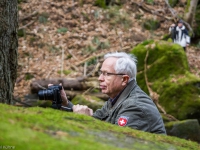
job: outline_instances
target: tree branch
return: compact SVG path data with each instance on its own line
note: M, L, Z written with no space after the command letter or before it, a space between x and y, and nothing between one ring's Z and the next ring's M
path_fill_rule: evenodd
M19 17L19 21L22 21L30 18L38 14L38 11L34 11L34 12L30 14L27 16L20 18Z

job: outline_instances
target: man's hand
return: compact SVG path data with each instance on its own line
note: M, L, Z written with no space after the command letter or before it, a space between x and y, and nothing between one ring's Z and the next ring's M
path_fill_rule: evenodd
M175 24L172 24L171 27L175 27Z
M83 114L90 116L94 115L93 114L93 110L89 108L87 107L89 106L81 105L78 104L73 106L73 111L74 113Z

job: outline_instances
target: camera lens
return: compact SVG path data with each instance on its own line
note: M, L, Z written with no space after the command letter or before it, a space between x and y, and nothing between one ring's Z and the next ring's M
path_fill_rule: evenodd
M47 89L45 90L40 90L38 93L39 99L42 100L53 100L54 96L53 90L49 89L51 90Z

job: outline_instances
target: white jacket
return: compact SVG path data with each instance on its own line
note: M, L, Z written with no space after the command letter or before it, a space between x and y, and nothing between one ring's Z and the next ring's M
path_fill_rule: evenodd
M186 44L190 44L190 38L188 34L187 30L184 25L181 27L181 28L177 26L173 27L176 29L174 31L172 26L171 28L170 26L169 30L171 33L172 31L174 35L173 39L174 43L176 43L182 46L182 47L186 47Z

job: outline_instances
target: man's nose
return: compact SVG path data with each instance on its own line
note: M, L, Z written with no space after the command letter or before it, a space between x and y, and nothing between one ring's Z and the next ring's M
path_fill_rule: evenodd
M104 77L103 74L100 74L98 80L100 81L104 81Z

